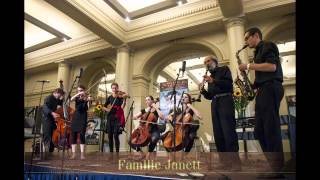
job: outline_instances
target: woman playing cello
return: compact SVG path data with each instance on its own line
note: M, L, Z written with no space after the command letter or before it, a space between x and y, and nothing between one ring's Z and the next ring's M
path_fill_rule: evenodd
M188 93L184 93L182 99L181 98L183 109L184 110L182 114L182 115L177 116L177 121L176 126L180 128L177 129L175 126L176 130L176 136L180 136L183 137L179 139L180 142L176 143L176 148L173 145L172 132L168 132L168 134L164 137L163 142L164 140L164 147L165 147L167 151L177 150L181 150L181 149L185 152L190 152L190 151L193 146L194 140L196 136L197 130L194 125L190 124L193 118L193 115L196 115L197 118L202 119L202 118L199 111L191 105L192 101L191 102L191 97ZM166 118L167 123L168 122L173 120L172 113ZM180 148L178 146L179 146L180 144ZM176 138L178 137L173 137Z
M131 144L135 144L134 136L135 138L134 133L138 131L142 128L148 128L147 131L148 136L150 137L147 143L148 143L148 148L147 159L149 159L150 155L150 153L154 151L155 148L160 137L160 133L158 127L156 123L158 119L158 118L163 119L164 119L163 113L162 113L156 105L153 97L148 95L145 99L145 104L146 102L147 107L137 114L133 116L134 121L135 120L140 119L142 123L140 123L144 125L142 126L140 125L133 133L130 140L131 146L133 146L137 151L141 153L141 160L145 156L141 149L142 146L136 145L136 146ZM142 122L143 121L149 121L147 122ZM152 122L154 123L149 123Z

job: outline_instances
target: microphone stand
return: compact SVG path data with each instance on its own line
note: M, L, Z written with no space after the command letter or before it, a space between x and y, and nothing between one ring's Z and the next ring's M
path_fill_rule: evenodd
M63 174L63 168L65 156L65 147L67 139L66 134L67 136L67 122L69 121L68 117L69 115L67 109L69 107L70 107L71 92L76 81L78 78L80 81L80 76L76 76L75 80L74 80L70 89L69 90L68 95L65 101L66 102L63 102L64 119L64 124L66 128L64 133L63 146L62 162L61 167L61 178Z
M179 73L177 74L177 78L176 78L172 93L170 99L171 100L173 96L174 100L174 109L173 114L174 112L173 117L173 139L174 149L174 153L176 150L176 143L175 139L176 133L175 129L176 121L176 112L177 114L176 109L176 87L178 79L180 75L181 69L179 69ZM175 152L174 154L174 159L175 157Z
M129 109L128 115L127 115L126 119L128 119L129 115L131 115L130 118L130 131L129 134L130 132L129 137L129 141L132 141L131 140L131 134L132 130L133 118L133 111L134 99ZM132 148L130 144L129 145L129 151L131 154L132 149L131 151ZM132 142L130 142L128 142L130 143Z
M44 83L47 81L41 81L42 83L41 91L40 93L40 97L38 109L36 112L35 117L35 121L32 131L34 134L33 140L33 144L31 156L30 165L28 178L30 179L31 172L33 160L33 156L35 151L35 146L36 130L37 120L38 114L40 110L40 107L42 98ZM41 144L40 145L41 147Z

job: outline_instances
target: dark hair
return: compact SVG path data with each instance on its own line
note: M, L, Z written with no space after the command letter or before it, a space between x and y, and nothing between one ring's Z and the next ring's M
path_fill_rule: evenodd
M192 103L191 99L192 101L191 96L191 95L187 93L183 93L188 96L189 102L190 103Z
M62 88L56 88L53 92L53 93L57 93L63 95L64 95L64 92Z
M114 82L111 84L111 87L114 85L118 87L119 87L118 83Z
M248 36L252 36L256 33L258 33L260 40L262 40L262 34L260 29L256 27L253 27L248 29L245 31L245 35L247 33L250 35Z
M149 97L153 102L154 100L153 96L149 95L147 96L146 97L146 98Z
M78 85L78 88L80 88L84 90L86 89L84 85Z

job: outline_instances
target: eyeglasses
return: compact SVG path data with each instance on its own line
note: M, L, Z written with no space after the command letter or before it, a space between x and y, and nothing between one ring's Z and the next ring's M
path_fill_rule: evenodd
M85 90L80 89L82 90L77 90L81 92Z

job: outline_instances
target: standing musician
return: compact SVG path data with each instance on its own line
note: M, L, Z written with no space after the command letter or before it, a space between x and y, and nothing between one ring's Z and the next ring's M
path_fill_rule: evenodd
M159 117L162 121L164 118L163 113L161 112L154 102L155 102L153 97L150 95L145 98L145 102L147 106L148 107L144 109L140 112L133 116L134 121L135 120L140 119L142 120L147 118L148 114L153 113L154 117L155 118L151 121L156 123ZM150 157L151 152L153 152L155 148L160 137L160 132L157 124L154 124L150 123L148 127L150 128L148 130L151 137L150 140L148 147L148 151L146 159L149 159ZM145 157L145 156L142 150L141 151L141 147L137 146L136 150L141 153L141 159ZM140 125L138 128L142 128Z
M75 107L76 109L73 120L71 124L71 128L72 136L71 134L72 140L72 144L71 146L72 150L72 154L71 159L75 159L76 155L77 135L79 132L80 140L80 146L81 156L80 156L82 160L85 159L84 153L85 145L85 137L87 122L87 110L89 109L91 102L91 98L85 91L85 87L82 85L78 85L77 89L78 93L71 97L71 101L75 100Z
M206 75L203 76L205 81L208 82L208 91L204 90L202 82L200 85L200 93L203 94L206 99L212 100L211 105L211 109L213 128L214 139L217 147L218 152L239 152L238 137L236 131L235 108L232 94L233 90L233 82L231 72L229 68L225 66L218 67L218 59L213 56L208 56L204 59L204 63L208 69L211 74L210 76ZM224 165L230 167L227 163L229 158L233 156L225 156L225 153L219 153L220 161ZM238 154L234 153L228 153L226 154L235 155L233 161L235 162L239 162L238 165L240 165L240 160Z
M55 118L57 118L61 116L59 114L55 112L57 110L58 106L62 106L63 101L61 100L62 96L63 98L64 92L62 88L58 88L53 91L53 93L45 98L43 108L43 113L44 117L42 122L43 124L43 139L45 146L45 152L53 152L54 150L54 145L52 141L52 137L54 129L56 129Z
M193 146L194 140L197 134L198 126L200 125L189 124L185 124L183 130L183 151L186 152L190 152ZM185 117L188 113L190 115L190 119L191 118L189 123L192 123L193 118L193 114L194 115L201 120L202 118L200 112L194 107L192 105L191 95L187 93L184 93L182 99L181 98L183 109L183 116L181 117ZM173 117L172 118L173 114L172 112L166 119L167 122L172 121ZM166 136L169 138L171 137Z
M281 100L284 95L284 90L282 85L283 79L283 74L277 45L272 42L262 40L262 34L259 28L254 27L249 29L245 32L244 39L245 43L251 48L255 48L254 57L254 63L244 64L239 65L240 70L255 70L255 78L254 85L257 90L255 109L256 123L254 130L255 137L258 139L262 149L265 154L267 159L271 166L276 172L281 170L284 164L283 147L282 142L280 120L279 109ZM269 176L279 176L277 174Z
M114 138L116 148L116 152L119 152L120 143L119 138L119 134L121 134L124 129L125 124L125 120L124 113L123 109L125 105L125 101L127 97L129 97L130 96L126 93L119 91L119 85L115 82L111 84L112 94L112 95L108 97L104 105L103 109L106 113L107 111L107 116L106 133L108 133L110 152L113 152L113 140Z

